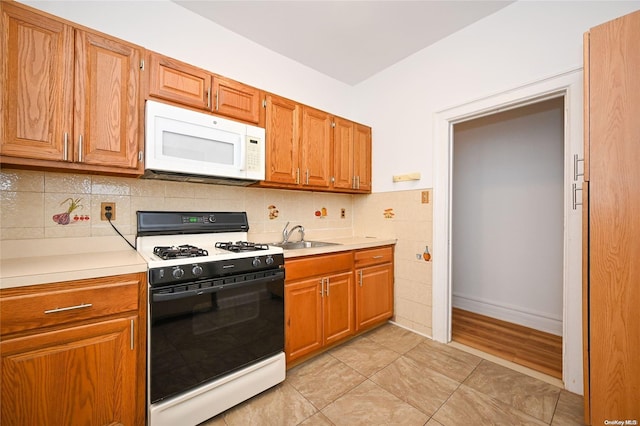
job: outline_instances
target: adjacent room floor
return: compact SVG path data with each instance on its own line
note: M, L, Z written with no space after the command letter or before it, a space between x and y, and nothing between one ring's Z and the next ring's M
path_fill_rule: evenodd
M387 324L289 370L285 382L205 422L202 426L241 425L429 425L507 425L516 424L539 425L582 425L583 405L582 397L545 382L447 345L441 344L391 324Z

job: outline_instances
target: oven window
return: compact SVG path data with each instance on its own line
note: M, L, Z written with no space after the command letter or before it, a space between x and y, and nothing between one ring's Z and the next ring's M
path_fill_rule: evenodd
M214 292L151 303L150 353L151 403L182 392L282 351L284 347L284 317L283 280L242 284Z

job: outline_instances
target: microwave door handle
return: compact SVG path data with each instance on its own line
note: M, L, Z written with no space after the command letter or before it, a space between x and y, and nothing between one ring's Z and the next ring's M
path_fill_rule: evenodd
M246 146L248 142L248 136L245 135L242 139L240 145L240 160L239 169L242 171L246 170Z

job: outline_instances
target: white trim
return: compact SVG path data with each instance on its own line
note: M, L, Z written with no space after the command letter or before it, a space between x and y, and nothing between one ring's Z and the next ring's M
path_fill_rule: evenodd
M452 298L452 307L459 308L468 311L524 326L556 335L562 336L562 318L549 313L535 311L518 306L507 304L481 298L453 293Z
M451 300L451 228L451 182L453 138L453 124L494 113L561 96L565 97L565 189L565 207L571 203L572 166L569 153L577 153L582 157L582 68L577 68L509 90L469 102L435 113L434 122L434 220L433 252L440 254L433 257L433 290L432 327L434 340L445 343L451 340L450 314ZM565 208L565 246L563 286L563 378L566 389L579 394L583 393L582 356L582 313L581 268L579 260L581 255L581 234L576 229L582 225L579 212Z

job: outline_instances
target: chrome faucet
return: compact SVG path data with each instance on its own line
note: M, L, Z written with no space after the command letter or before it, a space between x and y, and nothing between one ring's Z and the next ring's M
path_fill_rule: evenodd
M301 237L300 241L304 241L305 233L304 227L301 225L297 225L288 230L287 229L290 223L291 222L287 222L282 232L282 234L283 238L282 243L286 243L293 232L293 231L298 230L301 235Z

